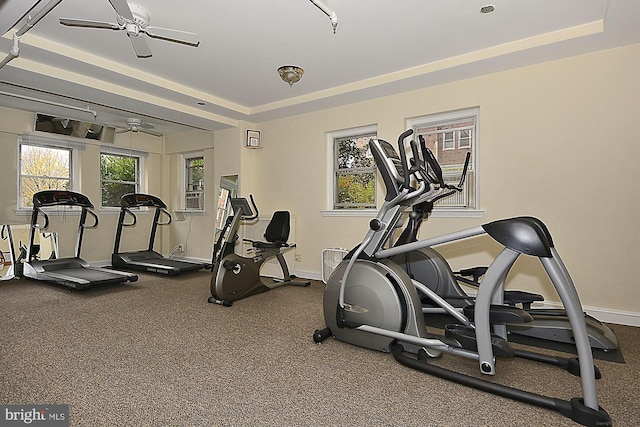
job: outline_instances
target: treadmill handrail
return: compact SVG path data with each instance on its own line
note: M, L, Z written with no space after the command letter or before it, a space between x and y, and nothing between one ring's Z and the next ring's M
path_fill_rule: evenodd
M99 221L97 214L91 210L86 208L83 208L86 212L88 214L94 219L94 223L91 225L86 225L86 215L83 219L83 222L79 225L83 228L85 228L94 229L98 227Z
M171 215L166 209L158 207L158 211L166 216L167 218L166 222L162 222L158 221L157 224L158 225L167 225L171 224L172 220L172 216Z
M43 210L38 207L34 207L35 217L33 222L32 223L32 227L35 229L47 229L49 224L49 218L47 214ZM42 224L37 223L37 220L38 216L42 216L45 222Z
M137 217L129 208L123 207L121 207L123 213L124 211L124 214L128 214L132 219L132 222L130 223L125 222L125 215L122 215L121 225L124 226L135 226L137 222Z

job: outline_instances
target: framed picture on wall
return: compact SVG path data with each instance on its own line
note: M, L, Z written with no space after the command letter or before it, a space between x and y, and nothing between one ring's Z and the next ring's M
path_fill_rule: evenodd
M260 146L260 131L254 130L247 130L246 145L246 147L253 148L259 148Z

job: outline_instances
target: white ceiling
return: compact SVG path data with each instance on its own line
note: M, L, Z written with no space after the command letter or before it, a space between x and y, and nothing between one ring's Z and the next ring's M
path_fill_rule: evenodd
M151 26L196 32L201 43L197 47L146 37L154 56L138 59L125 31L61 26L60 17L116 22L116 13L108 0L63 0L19 39L19 56L0 68L0 105L105 124L118 124L123 127L127 117L140 118L165 134L196 128L215 130L237 125L240 120L256 122L317 110L534 63L640 42L640 0L539 0L533 1L493 0L494 13L480 14L480 9L491 1L471 0L322 0L323 5L337 14L339 24L334 35L329 17L309 0L129 0L149 11ZM10 28L35 3L32 15L51 2L47 0L0 0L0 34L0 62L11 52L13 34L25 24L26 17ZM281 81L275 69L288 63L305 68L304 77L292 87ZM97 111L96 115L9 96L7 92Z

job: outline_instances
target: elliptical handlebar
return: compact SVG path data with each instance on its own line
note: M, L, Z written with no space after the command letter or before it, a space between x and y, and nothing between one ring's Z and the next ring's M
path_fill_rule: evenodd
M419 134L420 146L422 155L426 162L431 168L434 174L430 174L428 170L422 172L424 177L425 175L430 182L431 180L433 184L438 185L440 190L450 190L452 191L442 192L434 197L431 202L447 197L456 192L462 192L470 161L471 153L467 152L460 180L457 185L448 184L444 182L442 169L437 159L431 150L427 147L423 136Z
M253 213L254 211L254 215L244 219L250 220L257 219L259 216L259 211L255 202L252 194L249 194L249 198L251 202Z
M445 184L443 178L442 170L437 160L430 149L426 145L425 139L421 134L419 137L420 145L423 157L432 169L435 176L430 175L427 169L426 175L429 179L434 181L433 183L441 186L442 188Z
M404 172L404 179L403 188L410 189L410 176L411 174L405 150L405 146L404 139L405 139L413 134L413 129L409 129L398 136L398 147L400 159L403 166Z

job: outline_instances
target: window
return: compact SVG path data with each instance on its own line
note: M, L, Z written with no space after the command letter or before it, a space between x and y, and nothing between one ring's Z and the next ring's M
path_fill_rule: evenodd
M454 112L431 115L409 120L408 126L414 129L416 141L419 135L423 136L428 146L434 153L442 167L444 179L447 183L458 184L460 180L467 152L471 154L467 175L462 192L451 195L436 202L433 215L441 214L455 216L477 216L483 212L478 209L479 205L478 198L478 131L479 109L474 108Z
M465 148L469 149L471 148L472 130L470 129L465 129L467 130L462 130L458 131L458 134L459 148Z
M338 133L333 133L329 135L332 164L331 171L330 210L376 209L376 190L377 170L376 165L368 145L369 139L377 137L375 128L368 127L355 129Z
M204 210L204 158L202 154L197 156L185 157L185 209L190 210Z
M455 147L454 132L441 132L438 136L442 141L442 149L445 150L451 150L455 149Z
M102 150L100 157L101 197L101 207L120 207L120 200L123 194L140 192L141 185L140 181L141 157L132 153L120 153L115 150Z
M53 189L74 190L75 161L78 149L84 149L84 144L44 137L32 134L24 134L19 137L19 161L18 208L29 208L33 206L33 196L36 192Z

